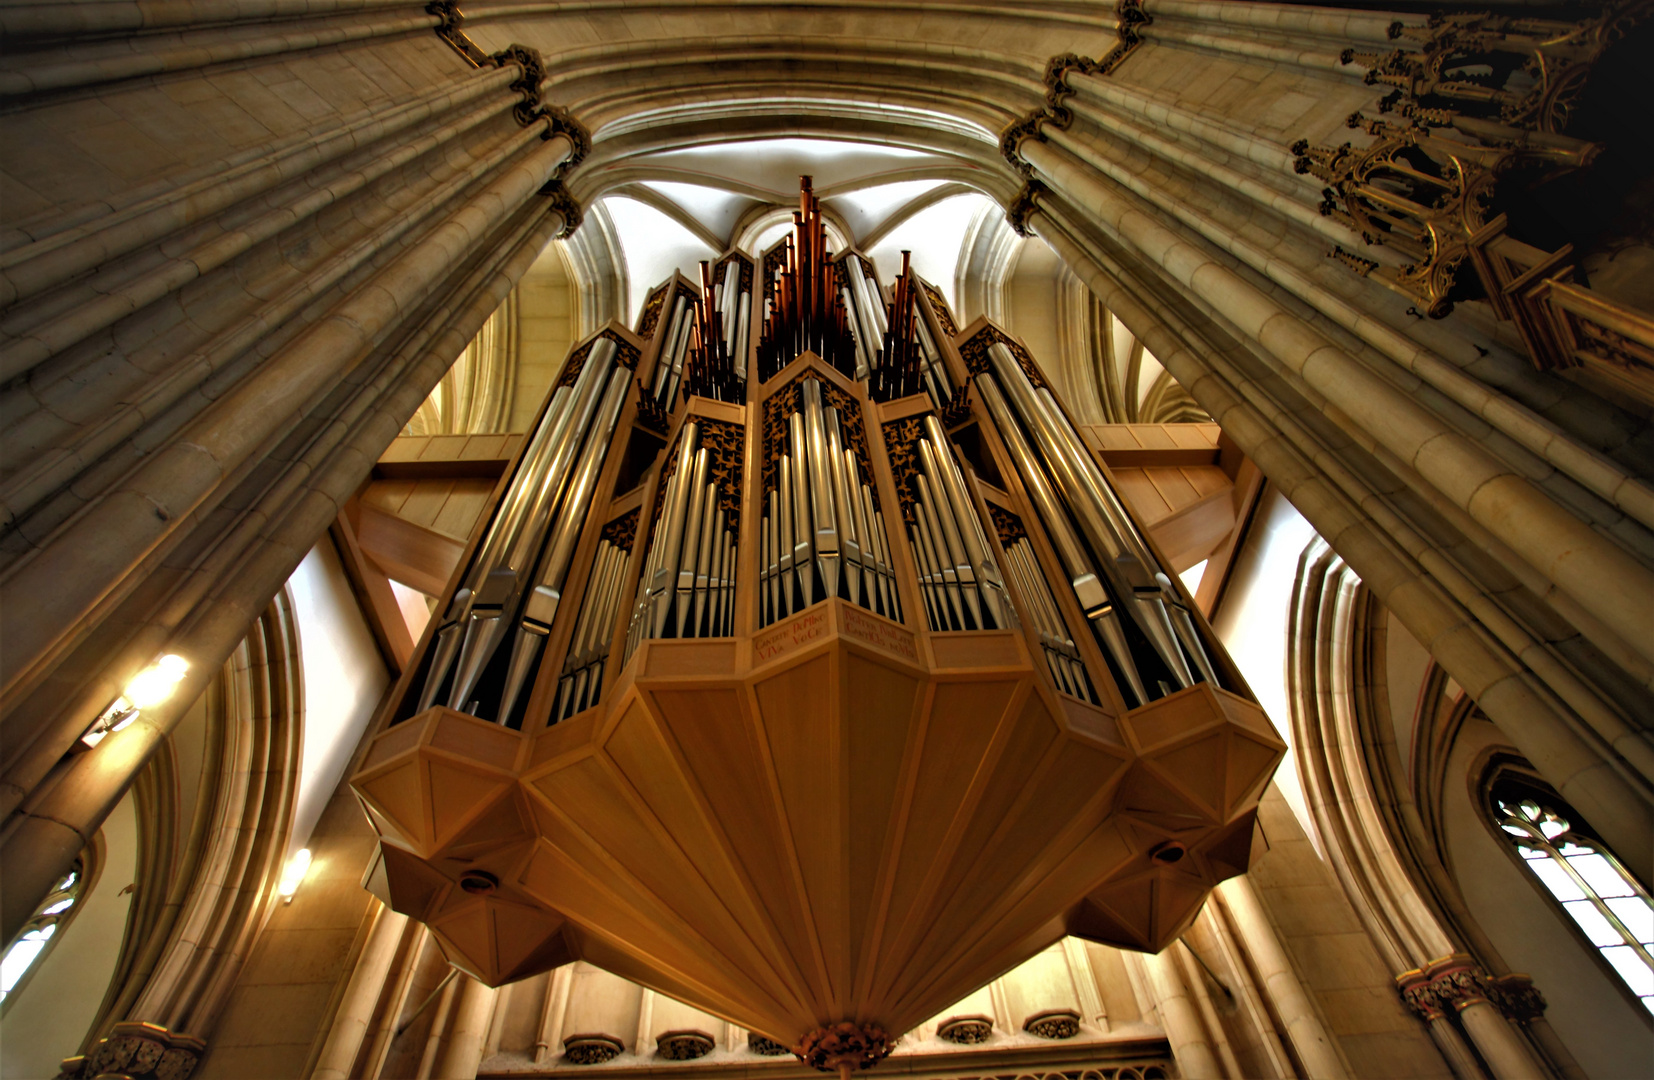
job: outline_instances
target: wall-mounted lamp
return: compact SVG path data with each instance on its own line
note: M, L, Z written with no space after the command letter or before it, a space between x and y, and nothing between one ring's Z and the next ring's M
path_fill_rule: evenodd
M80 741L84 749L94 747L106 736L127 726L138 717L142 709L155 706L170 698L177 686L189 669L189 662L175 654L166 654L137 674L128 684L125 690L85 732Z
M307 873L312 861L312 852L307 848L301 848L291 856L283 870L278 886L278 891L284 905L290 904L297 889Z

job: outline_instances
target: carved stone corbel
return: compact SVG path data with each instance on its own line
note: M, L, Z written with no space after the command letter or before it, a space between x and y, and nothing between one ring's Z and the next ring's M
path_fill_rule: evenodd
M1141 28L1153 23L1152 17L1142 8L1142 0L1118 0L1116 5L1117 41L1104 56L1094 60L1071 53L1058 55L1049 60L1044 74L1045 100L1041 106L1007 126L1000 135L1001 154L1024 177L1032 177L1032 169L1020 154L1020 146L1025 139L1043 140L1042 128L1047 124L1064 131L1071 125L1074 115L1064 102L1075 92L1066 81L1071 72L1099 76L1108 76L1142 41Z
M61 1063L58 1080L90 1080L95 1077L131 1080L186 1080L195 1070L206 1051L206 1042L192 1036L172 1032L163 1026L144 1022L129 1021L118 1024L85 1055L66 1059Z
M1029 235L1027 224L1029 218L1038 208L1036 200L1042 195L1048 194L1048 190L1043 183L1035 179L1028 179L1021 188L1006 210L1006 218L1013 231L1019 236L1025 237Z
M1514 973L1496 977L1488 975L1468 954L1456 953L1429 962L1422 967L1396 976L1398 991L1404 1003L1428 1023L1477 1004L1490 1004L1509 1020L1525 1024L1542 1016L1546 1006L1545 1000L1527 975Z
M547 212L562 214L564 224L557 234L557 238L562 239L572 234L583 221L583 208L566 189L560 180L554 179L540 189L539 194L548 199Z

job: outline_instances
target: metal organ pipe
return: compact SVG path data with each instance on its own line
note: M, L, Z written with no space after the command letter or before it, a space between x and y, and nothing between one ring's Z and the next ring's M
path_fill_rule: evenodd
M1103 584L1068 521L1067 512L1050 487L1050 483L990 373L982 373L974 380L982 399L1016 463L1018 473L1059 556L1085 616L1095 629L1111 664L1134 700L1128 700L1129 707L1145 703L1150 699L1126 639L1114 601Z
M572 486L590 482L601 464L631 373L615 364L616 343L601 338L592 345L572 386L559 387L542 417L517 476L506 495L445 616L420 695L420 709L428 708L447 684L449 707L489 712L473 694L492 657L508 636L526 600L531 571L540 558L554 519L577 530L580 517L573 509L580 497L568 495ZM553 537L554 552L537 579L560 588L567 557L559 535ZM506 722L517 698L510 681L516 676L508 664L507 681L488 704L498 710L497 720ZM516 629L516 635L543 636L543 631ZM513 651L534 651L520 641L513 641ZM577 453L586 458L585 466L572 469Z

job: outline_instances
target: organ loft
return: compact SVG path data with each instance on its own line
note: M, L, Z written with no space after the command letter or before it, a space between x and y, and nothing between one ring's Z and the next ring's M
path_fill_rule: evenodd
M0 8L0 1076L25 1080L620 1078L1007 1080L1578 1080L1642 1075L1654 1051L1654 332L1652 3L1636 0L1445 5L1399 2L746 3L71 0Z

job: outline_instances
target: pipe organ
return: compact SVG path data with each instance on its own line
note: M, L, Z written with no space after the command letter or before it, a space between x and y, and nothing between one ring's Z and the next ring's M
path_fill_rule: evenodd
M1223 650L1126 508L1023 345L984 318L960 330L940 293L904 264L889 289L860 252L832 252L806 177L791 235L755 257L735 250L650 292L634 330L611 324L574 349L471 545L352 785L383 843L370 885L392 906L428 924L454 962L493 986L581 958L782 1042L815 1067L843 1072L876 1064L897 1036L1066 934L1156 951L1184 930L1213 884L1248 866L1258 797L1285 749Z

